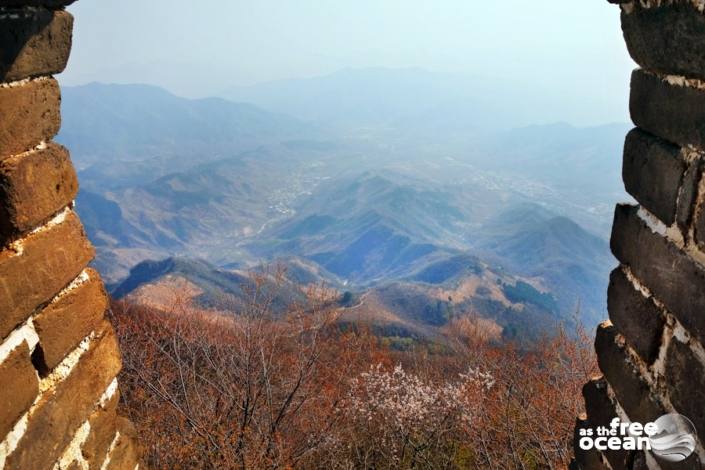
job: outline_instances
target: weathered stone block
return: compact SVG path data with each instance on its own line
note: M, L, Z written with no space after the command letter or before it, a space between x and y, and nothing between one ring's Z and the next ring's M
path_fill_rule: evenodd
M630 55L643 68L665 74L674 74L697 78L705 78L705 57L701 52L705 46L705 15L697 11L690 1L675 2L655 8L640 8L637 1L631 13L622 12L621 20L624 36Z
M582 390L586 408L588 426L594 429L600 426L604 426L608 427L613 418L618 416L614 406L609 398L607 390L607 381L601 377L592 380L585 384ZM608 450L603 453L613 470L625 470L629 468L629 463L631 460L631 452L623 450Z
M15 450L7 457L5 469L51 468L73 437L76 431L90 416L103 393L120 370L121 364L117 341L110 324L106 321L102 325L97 335L92 341L90 347L80 358L68 376L57 384L55 389L44 394L32 414L25 432L19 441Z
M49 218L75 199L78 189L77 177L67 151L62 145L50 144L44 149L17 155L0 162L0 241L31 230Z
M701 149L705 148L705 90L686 86L672 85L658 77L640 70L635 70L632 74L630 102L630 111L633 122L639 127L655 135L682 146L691 145Z
M629 267L636 277L642 281L656 298L662 302L669 312L676 316L685 327L702 343L705 339L705 300L705 270L678 247L664 237L652 231L642 219L637 215L638 207L629 205L617 205L611 239L612 252L618 260Z
M705 438L705 408L703 404L705 400L705 367L694 354L689 346L674 338L669 345L666 358L666 366L665 371L667 387L669 391L671 402L677 411L690 419L696 427L701 443Z
M61 362L65 355L75 348L80 342L85 337L100 324L108 305L107 297L99 274L94 269L87 269L85 273L87 279L55 299L34 317L34 325L39 337L39 346L44 364L49 371Z
M625 141L622 174L626 189L635 199L667 225L672 225L676 218L678 195L687 166L680 155L680 148L639 129L634 129L628 133Z
M69 212L64 220L43 228L20 241L18 246L0 251L0 338L3 338L22 322L40 305L47 302L72 281L84 268L94 255L94 251L87 239L78 217L73 212Z
M60 127L60 92L58 84L55 79L36 79L21 85L5 86L0 86L0 160L36 147L40 142L50 140L58 131Z
M104 461L117 429L117 406L119 399L119 393L116 391L112 398L103 406L94 411L89 420L91 430L89 435L82 447L82 455L89 465L89 470L100 469Z
M624 346L617 341L617 332L615 327L607 322L598 327L595 343L599 367L612 388L618 401L627 414L632 420L644 423L655 420L664 413L664 409L645 381L640 375L639 369L632 362L628 356Z
M661 341L665 320L661 312L651 299L644 296L641 292L637 291L621 269L617 268L611 273L608 291L608 309L610 319L619 332L625 336L627 341L647 364L652 363L656 358Z
M139 450L136 445L137 435L133 425L130 421L124 418L118 418L118 429L120 436L115 447L114 447L109 455L109 460L105 470L133 470L139 464Z
M591 427L586 417L579 417L576 421L575 431L573 438L573 446L575 459L570 468L576 470L606 470L607 468L603 463L599 451L593 448L589 450L584 450L579 447L580 431Z
M0 82L8 82L36 76L56 74L62 72L65 68L69 57L72 39L73 19L72 15L65 11L53 11L42 8L23 8L0 12Z
M29 408L38 394L38 379L37 374L31 362L29 349L26 341L17 346L0 365L0 404L0 440L11 430L16 422Z

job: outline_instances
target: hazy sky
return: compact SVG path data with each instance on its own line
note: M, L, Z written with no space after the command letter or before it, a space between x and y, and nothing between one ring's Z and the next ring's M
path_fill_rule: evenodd
M179 95L191 97L213 95L233 85L246 85L258 82L326 74L348 67L420 67L434 71L477 75L511 81L531 92L532 83L555 90L556 96L575 103L576 114L566 119L580 125L627 120L627 96L629 73L635 65L630 61L621 37L618 8L602 0L274 0L81 0L68 8L76 16L75 43L69 68L62 76L63 84L74 85L91 81L148 83L160 85Z

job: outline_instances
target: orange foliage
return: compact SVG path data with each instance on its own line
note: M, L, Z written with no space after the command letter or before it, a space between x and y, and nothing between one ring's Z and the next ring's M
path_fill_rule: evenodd
M342 331L336 322L336 313L326 292L312 290L305 305L292 305L286 315L273 316L266 297L255 291L247 307L235 316L203 312L177 299L166 312L115 301L111 315L122 345L125 366L120 379L123 411L137 424L150 468L564 468L571 457L569 440L576 415L581 412L580 386L596 371L590 341L580 330L575 337L561 332L526 352L494 341L496 335L476 321L460 323L467 328L449 329L447 343L440 352L421 347L405 353L382 348L379 340L364 331Z

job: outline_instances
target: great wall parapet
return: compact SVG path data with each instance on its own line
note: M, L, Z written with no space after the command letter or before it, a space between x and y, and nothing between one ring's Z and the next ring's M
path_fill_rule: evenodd
M103 318L107 307L107 296L99 274L87 267L95 253L72 206L79 186L67 150L51 141L60 128L60 88L52 75L64 71L71 47L73 16L62 8L72 1L48 0L0 0L0 385L0 468L15 469L133 469L138 467L139 456L133 429L129 422L116 414L119 391L116 377L122 365L113 327Z
M577 420L575 440L576 459L572 467L579 469L702 469L705 459L705 313L705 228L705 181L702 170L705 147L705 58L701 45L705 44L705 2L698 0L665 0L623 1L609 0L620 5L623 33L629 52L640 68L633 72L631 80L630 114L637 127L626 136L623 160L624 186L640 205L621 204L616 207L610 248L620 264L612 273L608 296L609 319L598 327L595 346L602 375L584 386L584 395L587 414ZM692 420L697 433L695 451L683 461L666 461L645 450L586 450L579 445L580 430L608 425L615 417L623 421L646 423L668 413L678 413Z

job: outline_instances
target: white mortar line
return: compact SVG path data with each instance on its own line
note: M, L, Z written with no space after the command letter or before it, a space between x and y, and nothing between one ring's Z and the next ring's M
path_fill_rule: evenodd
M16 448L20 440L27 430L29 417L29 411L20 418L13 428L5 437L0 446L0 469L4 469L6 459Z
M57 213L54 217L44 224L34 229L25 235L23 237L12 242L6 248L14 252L14 256L21 256L24 251L24 243L27 238L47 230L64 222L73 209L74 203L72 202Z
M82 447L88 438L91 429L89 421L87 419L78 429L69 445L68 445L59 459L54 465L53 470L64 470L74 463L78 464L81 470L89 470L89 465L82 455Z
M67 295L72 291L82 285L91 280L91 277L88 268L84 268L74 280L61 290L57 295L53 297L49 304L54 304L60 301Z
M685 248L685 241L681 232L676 223L670 226L665 225L663 222L645 208L640 205L638 210L637 215L647 226L653 233L663 236L680 248Z
M109 447L104 460L101 466L101 470L107 470L109 464L111 459L111 455L117 445L117 443L121 435L119 431L116 431L115 436Z
M0 444L0 470L4 469L6 459L15 449L26 432L29 420L36 410L39 403L46 394L54 389L60 382L64 380L75 366L80 358L85 352L95 336L95 330L82 341L80 345L65 358L54 370L48 377L40 381L40 391L29 409L18 421ZM94 408L102 403L103 397L111 397L117 387L117 378L115 378L101 396Z
M52 389L59 383L69 376L78 363L80 359L88 350L92 342L96 335L95 331L93 331L79 343L79 345L72 351L45 377L40 381L39 385L40 395Z
M33 324L32 318L29 318L25 323L11 332L0 346L0 363L1 365L17 347L21 345L23 341L26 341L29 348L30 354L35 348L39 340L39 339Z
M117 390L118 386L118 381L116 376L109 385L103 394L100 398L98 404L100 407L104 407L107 403L115 394Z
M21 344L23 340L27 342L30 353L33 352L39 342L39 338L34 325L33 320L37 313L46 307L40 306L32 313L25 323L18 327L9 334L0 345L0 364L2 364L17 346ZM56 303L69 293L78 287L91 279L90 273L86 267L73 281L52 298L49 304Z
M14 154L3 161L16 160L20 160L28 156L38 152L46 149L48 146L46 141L42 140L39 144L32 148L23 152Z
M38 77L34 77L8 82L0 83L0 88L11 88L20 87L25 85L31 82L36 82L48 80L52 78L51 76L40 76Z
M30 235L36 234L47 230L64 222L72 210L71 204L56 214L54 217L44 224L32 230L29 234Z

